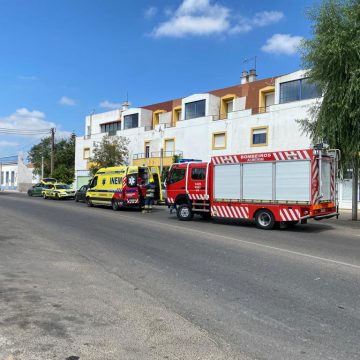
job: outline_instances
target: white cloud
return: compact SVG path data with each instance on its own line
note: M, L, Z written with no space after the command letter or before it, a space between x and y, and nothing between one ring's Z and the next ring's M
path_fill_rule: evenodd
M12 147L20 145L16 142L8 141L4 140L0 140L0 147Z
M284 16L285 15L281 12L277 11L262 11L264 12L260 12L256 13L252 20L253 26L260 27L262 27L270 25L279 22Z
M152 35L155 37L183 37L192 35L199 36L223 33L227 31L230 27L229 18L229 10L227 7L214 3L209 0L184 0L178 8L177 8L168 21L162 23L152 31Z
M59 101L58 101L60 105L69 106L74 106L76 105L76 101L75 100L70 98L66 96L62 96L64 97L61 97Z
M120 103L116 103L106 100L103 101L98 105L102 108L114 110L115 109L119 109L121 108L121 104Z
M33 131L40 130L45 130L49 129L49 135L51 128L57 128L56 133L57 137L68 137L71 133L67 131L62 131L60 126L58 126L53 122L47 120L44 113L36 110L31 111L25 108L18 109L12 114L4 118L0 118L0 128L4 128L14 130L29 130ZM35 135L27 135L26 138L27 138L38 139L44 137L44 134ZM8 136L17 136L15 135L5 135ZM22 139L25 138L23 135Z
M212 0L183 0L179 7L174 11L167 10L165 14L169 19L155 27L151 34L154 37L174 37L197 36L203 36L215 34L233 34L246 33L256 28L267 26L279 22L285 15L279 11L264 11L256 13L251 17L247 17L236 15L235 11Z
M266 44L261 47L262 51L275 54L279 54L292 55L296 53L300 44L304 37L298 36L293 36L289 34L274 34L271 38L267 39Z
M146 19L150 19L154 17L158 13L158 9L156 7L152 6L149 7L145 10L144 15Z
M238 23L229 30L230 34L246 33L256 28L263 27L274 24L280 21L284 16L283 12L275 11L265 11L256 13L253 17L249 18L243 17L239 17Z

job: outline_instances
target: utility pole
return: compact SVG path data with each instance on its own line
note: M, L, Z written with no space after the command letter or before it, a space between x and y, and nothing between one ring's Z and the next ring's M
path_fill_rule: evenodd
M55 139L55 128L51 128L51 170L50 168L51 176L52 176L54 168L54 155Z
M359 157L358 155L354 157L354 162L352 178L352 220L357 221L358 219L358 207L359 187Z
M162 147L160 150L160 177L162 176L163 168L163 162L164 154L164 150Z
M44 176L44 157L42 154L41 161L41 177L43 180Z

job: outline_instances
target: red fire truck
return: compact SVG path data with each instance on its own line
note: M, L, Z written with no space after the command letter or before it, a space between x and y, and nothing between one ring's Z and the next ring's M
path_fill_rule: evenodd
M177 215L179 220L190 220L195 214L199 214L205 218L221 218L250 219L255 221L256 226L262 229L272 229L276 223L287 224L305 223L312 218L316 220L338 216L337 187L337 167L339 151L318 148L298 150L215 156L208 162L193 162L173 164L168 174L166 182L168 204L176 207Z

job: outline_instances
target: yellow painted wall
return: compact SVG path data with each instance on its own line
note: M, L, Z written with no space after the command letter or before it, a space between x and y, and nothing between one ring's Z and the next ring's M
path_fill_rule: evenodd
M275 92L275 86L268 86L259 90L259 112L265 112L265 95L268 93Z
M159 124L159 116L161 113L165 113L167 111L163 110L157 110L153 112L152 125L153 128L157 125Z
M180 119L177 118L177 112L183 108L181 106L177 106L173 108L172 119L172 126L176 126L176 122L180 120Z
M231 100L234 100L237 96L234 94L228 94L221 97L220 106L220 119L224 119L227 118L227 105L226 103Z
M150 157L152 158L135 159L133 160L133 164L131 165L138 166L160 166L160 157ZM163 160L163 166L169 166L172 164L173 160L173 158L171 157L164 157Z

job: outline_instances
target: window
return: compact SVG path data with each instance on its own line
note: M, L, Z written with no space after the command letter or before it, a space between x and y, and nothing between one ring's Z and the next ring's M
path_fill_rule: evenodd
M221 132L217 133L213 133L212 144L212 149L215 150L221 149L225 149L227 145L226 143L227 141L226 136L226 132Z
M11 185L14 185L15 181L15 172L13 171L11 171Z
M173 108L172 125L172 126L176 126L174 125L179 121L181 121L182 111L181 106L177 106Z
M89 124L87 127L87 136L90 137L91 135L91 127Z
M305 78L306 79L302 79L301 84L301 99L310 99L314 98L319 97L321 96L321 92L318 86L310 82L309 79Z
M1 172L1 184L5 183L4 182L4 172Z
M5 184L8 184L9 182L9 173L7 170L6 175L6 179Z
M206 169L204 168L194 168L193 167L191 176L193 180L204 180L206 175Z
M275 101L275 94L276 93L273 92L265 94L265 111L267 111L267 108L272 105L274 105Z
M234 110L234 100L235 100L237 96L234 94L227 94L223 96L222 96L220 100L220 119L225 119L229 117L229 113L233 112Z
M57 190L61 190L70 189L70 186L68 185L55 185L55 189Z
M233 112L233 100L228 100L230 101L226 101L226 111L228 115L230 113Z
M176 111L175 109L175 115L176 121L180 121L181 119L182 112L181 109L177 109Z
M186 120L189 119L201 117L205 116L205 105L206 101L204 100L199 100L201 101L197 101L188 103L185 104L185 118Z
M97 186L98 176L97 176L95 177L94 177L89 186L89 188L93 188Z
M310 82L308 78L303 78L305 79L300 79L292 81L286 82L280 84L280 103L284 103L294 101L296 101L320 97L321 95L320 89L314 84Z
M126 115L124 117L124 129L129 129L138 127L138 121L139 115L137 112L136 114Z
M150 156L150 144L149 142L145 142L145 158L149 158Z
M169 180L168 183L171 184L175 183L183 179L184 179L185 175L185 169L173 169L170 174Z
M115 122L111 123L103 124L100 125L101 129L102 134L103 133L107 132L107 133L115 135L117 130L121 130L121 122L119 121L120 122Z
M268 135L267 137L268 128L266 127L260 127L256 128L252 128L251 131L251 146L264 146L268 145Z
M83 159L85 159L85 160L90 158L90 148L84 148L83 151Z
M163 110L157 110L153 112L152 124L152 128L156 128L154 127L160 123L160 115L165 113L167 111Z
M174 152L175 148L175 143L174 139L166 139L164 144L165 154L163 155L168 156L172 156Z

